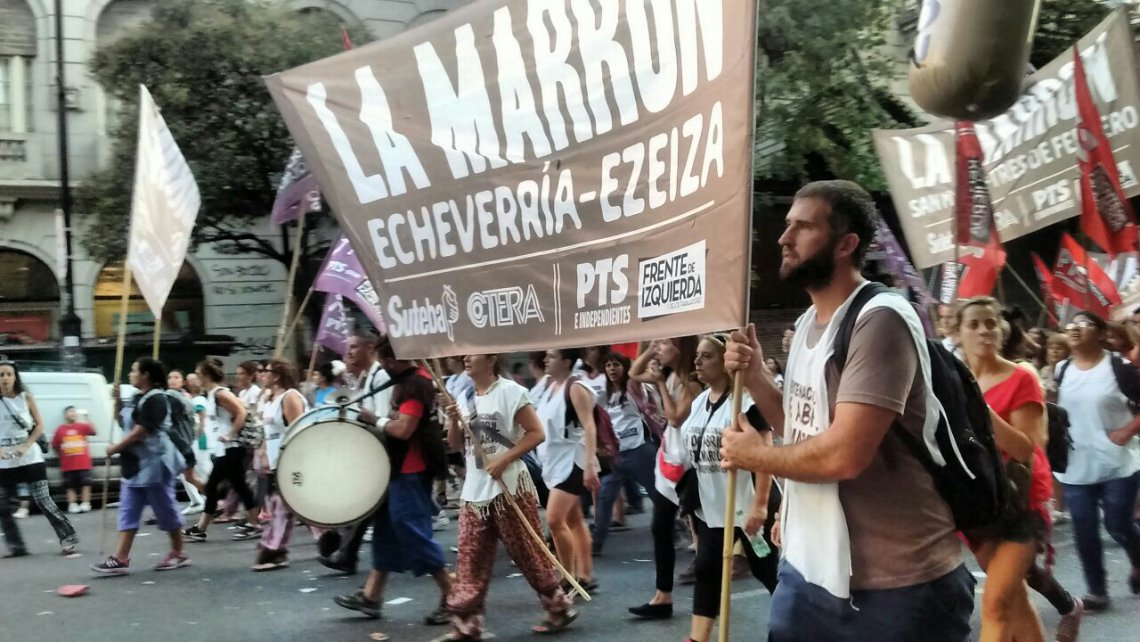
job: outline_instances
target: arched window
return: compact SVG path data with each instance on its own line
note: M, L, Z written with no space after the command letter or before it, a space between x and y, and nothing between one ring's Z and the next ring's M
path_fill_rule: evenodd
M96 48L105 46L147 21L152 15L155 3L150 0L115 0L102 9L96 24ZM122 107L118 100L100 91L102 105L103 131L109 134L115 127Z
M60 293L58 280L51 267L33 256L22 251L0 248L0 344L28 345L48 342L56 333L56 322L60 308Z
M32 131L33 119L32 60L36 55L37 34L34 14L24 0L0 0L0 132L6 132L20 134Z
M180 339L189 340L204 333L203 290L198 275L188 262L183 264L162 313L162 336L166 339ZM123 266L121 262L107 264L99 273L95 286L94 299L96 337L114 337L118 332L123 280ZM133 278L128 302L127 325L127 335L139 334L152 335L154 327L154 318Z

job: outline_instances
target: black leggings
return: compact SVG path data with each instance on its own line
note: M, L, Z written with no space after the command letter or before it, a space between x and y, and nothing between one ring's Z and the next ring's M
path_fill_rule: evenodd
M697 553L695 565L695 580L693 610L693 615L715 619L719 615L722 576L724 528L712 528L694 515L693 519L697 533ZM776 585L776 577L779 554L769 539L768 530L765 526L765 538L772 550L765 558L758 558L752 548L747 536L741 528L735 528L735 539L742 544L752 575L763 583L770 593L774 592Z
M222 481L228 481L231 489L236 492L247 511L252 509L257 505L253 494L247 483L245 473L246 451L244 447L226 448L224 456L213 458L213 468L206 483L206 494L205 511L207 515L212 515L216 512L219 499L219 487Z
M674 545L674 535L675 523L678 511L678 506L658 492L654 492L650 494L653 507L651 530L653 539L656 571L656 590L665 593L672 593L674 585L674 572L676 556Z

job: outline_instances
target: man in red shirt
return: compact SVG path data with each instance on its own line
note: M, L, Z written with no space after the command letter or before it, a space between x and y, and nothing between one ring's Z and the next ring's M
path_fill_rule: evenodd
M378 417L367 409L362 409L359 419L385 433L387 450L391 461L392 475L385 501L374 515L372 548L373 568L363 590L333 599L339 606L379 618L388 574L410 572L416 576L431 575L439 587L441 594L439 606L424 619L427 625L445 625L451 620L445 602L451 585L442 549L433 538L432 521L436 510L431 497L432 481L446 471L445 453L441 428L438 422L433 380L427 372L413 363L396 359L387 336L378 340L377 353L380 363L392 379L398 381L393 391L389 416Z
M94 429L90 424L78 422L78 411L72 406L68 406L64 412L66 422L56 429L52 442L52 447L58 455L66 489L69 513L89 512L91 507L90 503L93 465L87 438L95 435ZM77 491L81 492L81 503L77 503Z

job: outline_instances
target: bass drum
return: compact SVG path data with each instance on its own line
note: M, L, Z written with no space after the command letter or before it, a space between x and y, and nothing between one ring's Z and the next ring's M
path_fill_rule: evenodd
M359 410L325 406L308 411L291 424L284 436L276 472L278 487L283 500L296 515L309 524L329 528L341 527L358 522L372 514L382 503L390 480L391 470L390 460L381 438L369 427L357 419Z

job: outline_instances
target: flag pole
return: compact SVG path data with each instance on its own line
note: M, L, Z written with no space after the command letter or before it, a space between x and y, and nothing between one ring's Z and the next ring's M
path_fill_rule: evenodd
M1084 241L1082 248L1084 252L1084 310L1091 311L1091 282L1089 266L1090 266L1090 252L1088 248L1090 244L1088 235L1082 229L1078 234Z
M152 359L157 361L159 358L162 327L162 318L161 314L155 317L152 344Z
M281 348L282 353L288 347L293 337L297 327L314 293L314 289L311 285L292 319L284 336L283 344Z
M310 377L315 367L316 362L319 354L321 350L321 345L317 343L314 343L311 353L311 356L306 373L306 377Z
M132 280L130 269L125 259L123 265L123 277L115 361L112 383L119 384L123 370L128 309ZM104 457L105 461L101 508L100 554L101 558L106 551L106 536L108 528L107 520L108 512L110 467L111 457L105 453ZM117 419L112 415L111 426L115 425ZM111 404L113 409L115 404Z
M731 600L732 562L735 545L736 503L736 495L738 471L729 470L727 480L727 492L724 521L724 536L722 542L722 570L719 617L719 639L723 642L728 642L729 638ZM739 370L734 374L732 394L732 408L731 421L735 422L741 413L744 384L743 373ZM730 426L726 430L734 429Z
M1042 309L1042 313L1057 322L1056 318L1049 309L1045 302L1041 299L1015 270L1007 265L1005 268L1031 297Z
M301 208L297 228L297 235L294 241L293 254L288 275L285 301L281 321L278 328L274 354L274 358L281 358L285 348L285 339L286 329L290 316L292 297L292 291L295 280L301 254L301 247L304 234L305 219L306 213L305 208Z

